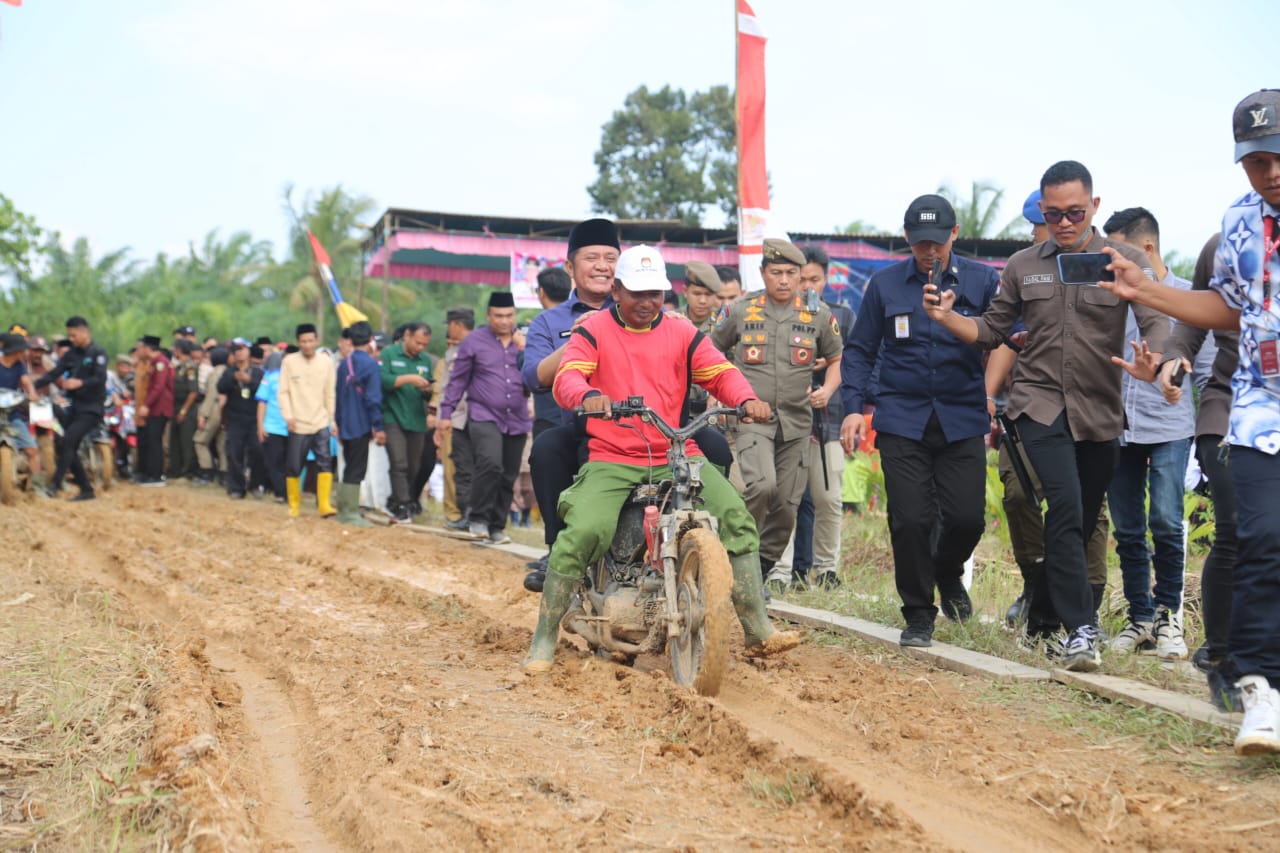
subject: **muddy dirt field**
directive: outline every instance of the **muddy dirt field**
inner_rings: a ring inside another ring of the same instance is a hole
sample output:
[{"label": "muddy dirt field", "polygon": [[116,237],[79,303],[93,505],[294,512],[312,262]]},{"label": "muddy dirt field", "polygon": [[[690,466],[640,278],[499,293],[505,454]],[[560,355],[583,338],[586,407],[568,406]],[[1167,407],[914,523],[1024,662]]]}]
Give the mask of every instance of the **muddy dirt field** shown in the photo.
[{"label": "muddy dirt field", "polygon": [[[144,736],[136,785],[164,790],[179,819],[146,845],[199,850],[559,850],[578,849],[1063,850],[1107,848],[1216,851],[1278,849],[1280,770],[1232,757],[1228,739],[1208,733],[1189,746],[1153,747],[1151,739],[1109,724],[1105,707],[1069,721],[1075,703],[1062,686],[997,687],[900,657],[815,638],[779,660],[754,662],[735,652],[721,697],[708,700],[673,686],[656,658],[628,669],[598,660],[564,639],[552,675],[531,682],[518,669],[535,619],[537,598],[521,590],[522,559],[461,542],[390,528],[352,530],[309,514],[291,523],[282,506],[177,485],[162,490],[120,486],[93,503],[60,506],[56,520],[45,503],[1,509],[0,552],[7,555],[0,611],[0,642],[16,643],[34,630],[54,642],[69,626],[73,603],[105,599],[139,647],[156,649],[155,673],[119,721]],[[74,826],[63,826],[44,785],[52,784],[25,753],[36,741],[14,723],[32,718],[39,691],[17,688],[0,672],[0,848],[31,849],[38,828],[40,850],[79,849]]]}]

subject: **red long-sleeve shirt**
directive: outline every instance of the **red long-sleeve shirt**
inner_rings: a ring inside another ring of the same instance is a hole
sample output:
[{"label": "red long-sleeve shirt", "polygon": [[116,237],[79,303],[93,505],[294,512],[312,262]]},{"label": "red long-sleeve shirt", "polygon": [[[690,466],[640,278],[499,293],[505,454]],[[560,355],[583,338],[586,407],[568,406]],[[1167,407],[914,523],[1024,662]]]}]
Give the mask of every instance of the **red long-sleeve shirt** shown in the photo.
[{"label": "red long-sleeve shirt", "polygon": [[[616,307],[589,317],[570,338],[554,381],[553,394],[564,409],[581,405],[589,391],[598,391],[615,401],[638,395],[669,424],[677,426],[690,380],[704,388],[725,405],[736,406],[757,397],[748,382],[705,336],[700,336],[690,359],[689,350],[699,332],[689,321],[660,314],[649,329],[627,328]],[[612,420],[591,417],[587,422],[590,460],[636,465],[665,465],[668,440],[653,426],[631,418],[623,426]],[[691,440],[685,446],[689,455],[703,455]],[[686,362],[692,367],[692,376],[686,370]]]},{"label": "red long-sleeve shirt", "polygon": [[173,371],[170,363],[163,353],[157,352],[152,357],[152,371],[145,401],[149,416],[172,418],[174,413]]}]

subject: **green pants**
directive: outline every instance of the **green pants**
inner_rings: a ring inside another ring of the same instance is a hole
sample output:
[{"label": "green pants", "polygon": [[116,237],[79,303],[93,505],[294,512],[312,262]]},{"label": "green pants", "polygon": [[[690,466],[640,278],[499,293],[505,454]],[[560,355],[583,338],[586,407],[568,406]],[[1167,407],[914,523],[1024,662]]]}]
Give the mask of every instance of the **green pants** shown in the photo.
[{"label": "green pants", "polygon": [[[551,549],[549,571],[575,579],[582,577],[589,566],[601,558],[610,545],[615,532],[620,510],[636,485],[649,479],[649,467],[594,461],[582,465],[574,484],[560,495],[557,511],[566,524]],[[719,537],[730,557],[758,551],[759,539],[755,524],[741,497],[718,470],[710,464],[704,464],[701,470],[703,485],[700,507],[719,519]],[[652,468],[652,480],[659,481],[671,477],[669,465]]]}]

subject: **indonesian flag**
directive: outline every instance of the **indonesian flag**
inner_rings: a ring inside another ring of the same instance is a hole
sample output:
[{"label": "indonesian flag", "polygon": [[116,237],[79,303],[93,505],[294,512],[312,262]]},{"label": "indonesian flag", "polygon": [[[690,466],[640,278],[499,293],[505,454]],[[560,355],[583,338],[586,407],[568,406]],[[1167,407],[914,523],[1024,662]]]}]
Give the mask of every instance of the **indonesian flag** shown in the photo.
[{"label": "indonesian flag", "polygon": [[335,277],[332,272],[330,259],[327,253],[313,232],[308,230],[308,236],[312,247],[319,276],[327,286],[342,328],[345,329],[354,323],[368,319],[368,317],[353,306],[345,302],[339,290]]},{"label": "indonesian flag", "polygon": [[768,228],[770,203],[765,150],[765,36],[753,11],[747,0],[737,0],[737,78],[736,97],[738,141],[738,200],[739,228],[738,241],[740,276],[744,292],[763,290],[763,282],[760,271],[764,239]]}]

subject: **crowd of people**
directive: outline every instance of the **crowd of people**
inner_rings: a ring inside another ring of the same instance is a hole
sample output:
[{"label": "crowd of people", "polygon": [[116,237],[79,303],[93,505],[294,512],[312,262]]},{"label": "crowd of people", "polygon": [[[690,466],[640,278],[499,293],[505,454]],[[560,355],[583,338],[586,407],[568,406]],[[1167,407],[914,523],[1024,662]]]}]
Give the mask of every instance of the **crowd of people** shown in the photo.
[{"label": "crowd of people", "polygon": [[[708,459],[704,499],[717,515],[734,574],[734,602],[751,653],[777,654],[800,640],[769,625],[762,602],[801,585],[839,586],[843,467],[875,423],[905,646],[929,646],[938,614],[961,622],[973,616],[963,570],[985,529],[986,446],[995,434],[1012,548],[1025,583],[1005,617],[1027,645],[1072,671],[1098,669],[1104,651],[1193,659],[1206,673],[1214,703],[1246,714],[1235,746],[1244,754],[1280,751],[1280,647],[1275,613],[1280,595],[1280,520],[1266,510],[1280,482],[1280,309],[1273,308],[1271,275],[1280,243],[1280,92],[1265,89],[1243,100],[1233,115],[1237,157],[1251,185],[1204,248],[1191,283],[1178,277],[1162,260],[1157,216],[1139,205],[1121,209],[1095,228],[1100,202],[1087,167],[1072,160],[1050,165],[1024,207],[1034,243],[999,266],[958,256],[956,214],[944,197],[923,194],[907,205],[903,229],[912,255],[870,277],[859,311],[821,300],[830,261],[822,248],[768,238],[759,259],[764,291],[744,293],[737,269],[690,261],[680,305],[658,249],[623,246],[614,222],[590,218],[571,229],[565,266],[541,271],[535,288],[544,309],[523,329],[510,293],[494,292],[480,327],[471,309],[449,309],[445,358],[429,356],[430,325],[410,321],[386,339],[363,321],[347,327],[332,352],[320,346],[314,325],[302,324],[291,342],[196,339],[195,328],[178,328],[169,347],[150,334],[109,366],[83,318],[72,317],[56,346],[16,325],[3,339],[0,385],[54,401],[59,423],[26,423],[32,483],[54,497],[70,474],[83,501],[95,495],[76,451],[110,408],[134,403],[137,484],[220,483],[232,498],[271,494],[299,517],[304,492],[314,491],[317,513],[360,527],[365,506],[404,523],[421,513],[424,488],[441,460],[446,526],[479,541],[507,542],[506,526],[540,510],[548,550],[523,580],[544,602],[524,670],[533,675],[551,668],[562,615],[585,571],[609,544],[618,508],[638,476],[665,463],[666,439],[652,428],[610,420],[610,399],[639,394],[669,421],[686,420],[715,401],[740,407],[741,417],[694,435],[688,450]],[[1191,656],[1183,634],[1184,488],[1202,476],[1213,496],[1215,536],[1202,581],[1206,643]],[[1124,628],[1108,639],[1100,623],[1109,533],[1114,535],[1128,615]],[[1102,255],[1102,281],[1077,280],[1062,259]],[[41,442],[58,445],[51,473]]]}]

